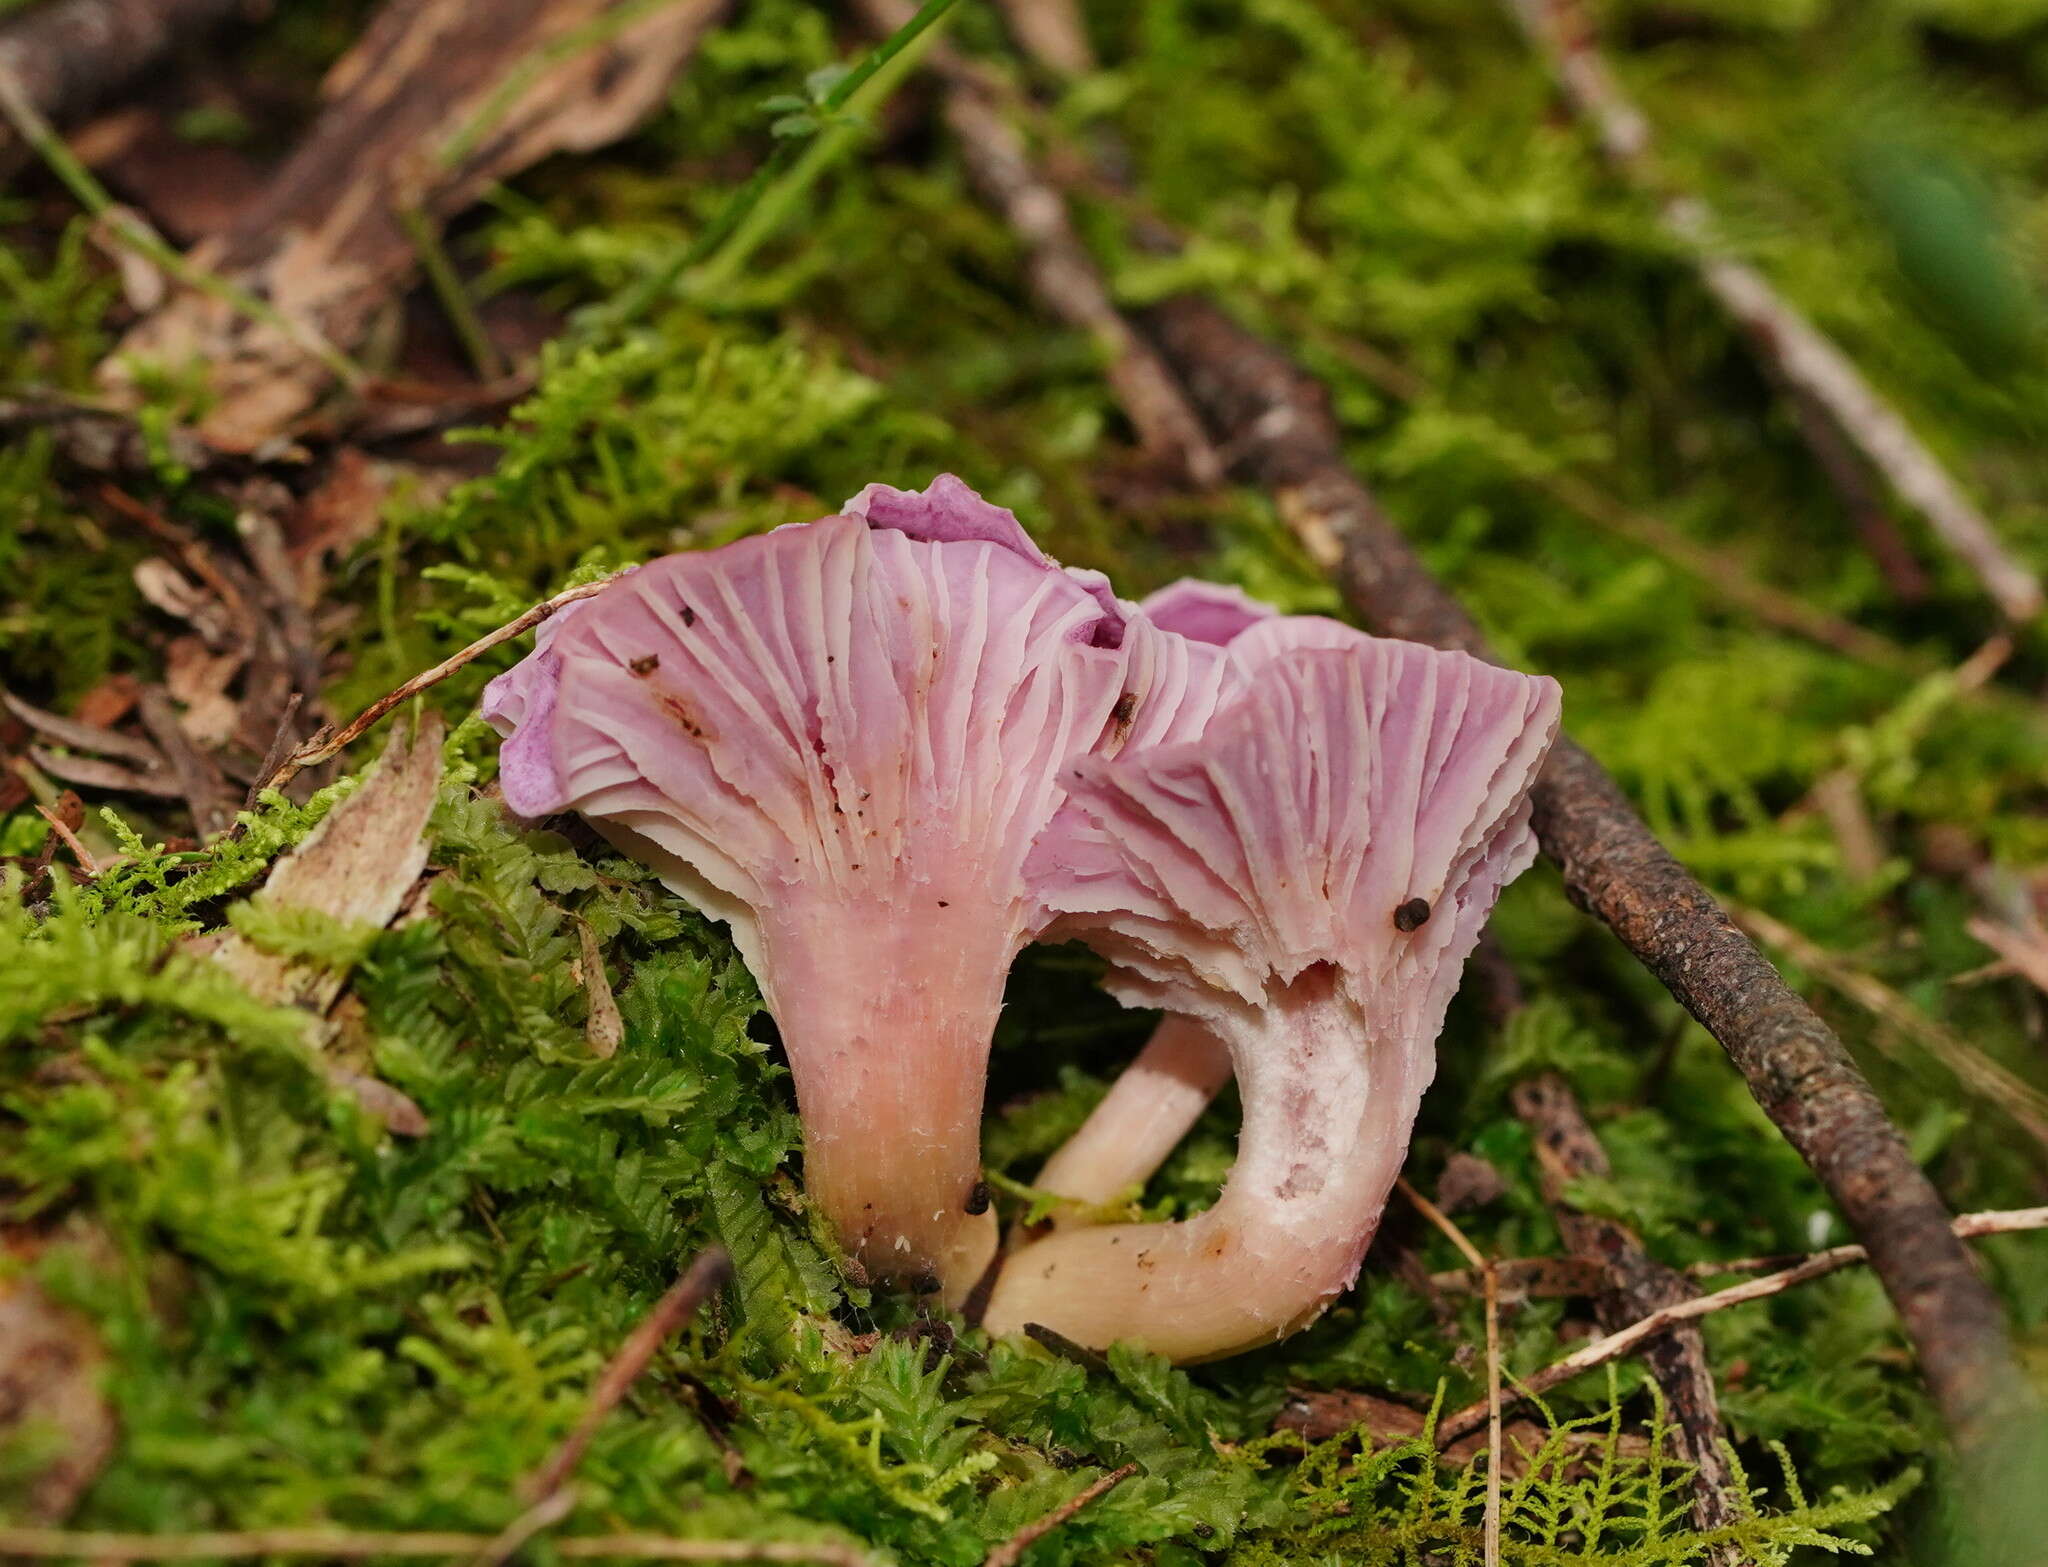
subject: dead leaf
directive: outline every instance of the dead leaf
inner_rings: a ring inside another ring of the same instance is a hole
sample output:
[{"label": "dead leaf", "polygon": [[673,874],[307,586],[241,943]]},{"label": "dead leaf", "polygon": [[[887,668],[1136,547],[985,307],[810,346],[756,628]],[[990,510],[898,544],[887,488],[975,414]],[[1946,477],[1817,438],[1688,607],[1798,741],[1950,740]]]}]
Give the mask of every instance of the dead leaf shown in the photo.
[{"label": "dead leaf", "polygon": [[[439,784],[444,725],[430,713],[410,738],[402,726],[395,730],[374,772],[354,793],[335,807],[304,842],[277,863],[264,887],[249,901],[262,907],[313,911],[345,926],[384,928],[394,919],[425,868],[428,850],[425,834]],[[309,967],[263,951],[230,931],[211,938],[214,954],[256,998],[325,1013],[339,993],[346,976]]]},{"label": "dead leaf", "polygon": [[50,1524],[64,1519],[103,1467],[112,1452],[117,1432],[114,1414],[99,1385],[105,1355],[90,1325],[82,1317],[57,1305],[36,1284],[25,1278],[0,1278],[0,1434],[29,1429],[45,1434],[55,1453],[27,1482],[24,1523]]},{"label": "dead leaf", "polygon": [[318,339],[355,351],[364,345],[381,313],[416,270],[416,249],[398,214],[413,211],[442,224],[499,181],[558,151],[588,151],[623,135],[662,100],[672,76],[727,0],[670,0],[604,32],[628,0],[388,0],[322,86],[326,105],[309,135],[226,230],[195,248],[193,261],[260,294],[290,327],[249,319],[208,294],[182,289],[132,330],[101,368],[102,381],[116,401],[137,400],[136,363],[206,364],[214,396],[201,432],[223,450],[251,451],[287,431],[313,408],[333,382],[333,368],[313,351]]},{"label": "dead leaf", "polygon": [[613,1057],[624,1036],[623,1020],[606,973],[602,952],[588,923],[579,919],[577,923],[580,941],[580,970],[587,1001],[586,1036],[594,1054],[602,1058]]}]

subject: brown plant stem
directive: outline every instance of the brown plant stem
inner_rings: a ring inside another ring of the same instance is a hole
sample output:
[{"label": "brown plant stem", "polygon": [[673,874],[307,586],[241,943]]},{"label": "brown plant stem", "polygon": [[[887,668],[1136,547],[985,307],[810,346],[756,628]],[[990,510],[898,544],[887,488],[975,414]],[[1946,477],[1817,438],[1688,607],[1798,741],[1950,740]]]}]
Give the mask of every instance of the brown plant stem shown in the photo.
[{"label": "brown plant stem", "polygon": [[[1816,1173],[1863,1241],[1914,1345],[1935,1400],[1959,1438],[1986,1436],[2023,1386],[2001,1310],[1950,1228],[1950,1214],[1842,1044],[1642,822],[1620,787],[1589,753],[1563,738],[1533,793],[1537,834],[1575,904],[1599,917],[1726,1049],[1762,1107]],[[1283,519],[1334,568],[1348,602],[1380,634],[1491,656],[1483,635],[1456,599],[1432,577],[1346,464],[1323,388],[1208,302],[1183,296],[1148,313],[1155,339],[1247,477],[1270,488]]]},{"label": "brown plant stem", "polygon": [[1484,1256],[1451,1218],[1419,1192],[1405,1177],[1397,1177],[1396,1186],[1413,1207],[1453,1243],[1482,1281],[1485,1311],[1487,1396],[1485,1402],[1486,1412],[1488,1469],[1483,1519],[1482,1559],[1485,1567],[1499,1567],[1501,1546],[1502,1466],[1502,1389],[1498,1278],[1492,1261]]},{"label": "brown plant stem", "polygon": [[492,649],[532,629],[564,607],[601,592],[610,579],[574,587],[541,602],[374,701],[339,730],[323,730],[287,755],[269,776],[258,780],[259,786],[281,788],[301,772],[340,753],[395,708],[437,684]]},{"label": "brown plant stem", "polygon": [[[1735,905],[1730,909],[1736,921],[1766,945],[1774,948],[1828,987],[1854,1002],[1941,1063],[1972,1095],[2001,1111],[2043,1148],[2048,1150],[2048,1095],[1934,1019],[1902,993],[1825,949],[1800,932],[1760,910]],[[1907,1056],[1895,1039],[1880,1029],[1871,1040],[1895,1060]]]},{"label": "brown plant stem", "polygon": [[[1567,1198],[1568,1186],[1577,1179],[1609,1177],[1612,1166],[1570,1086],[1559,1074],[1543,1072],[1514,1086],[1511,1104],[1533,1137],[1542,1189],[1570,1253],[1599,1263],[1604,1279],[1595,1297],[1595,1313],[1601,1329],[1611,1334],[1635,1320],[1692,1297],[1695,1292],[1678,1273],[1651,1258],[1634,1232],[1620,1222],[1580,1212]],[[1709,1532],[1741,1517],[1740,1486],[1729,1459],[1714,1380],[1699,1329],[1686,1324],[1645,1346],[1644,1361],[1663,1393],[1681,1458],[1694,1469],[1692,1515],[1696,1527]],[[1741,1553],[1727,1548],[1709,1559],[1722,1567],[1743,1561]]]},{"label": "brown plant stem", "polygon": [[[2045,607],[2040,579],[2009,554],[1984,515],[1896,409],[1872,387],[1848,356],[1755,268],[1733,257],[1720,238],[1718,219],[1704,200],[1675,188],[1655,162],[1650,123],[1613,76],[1579,0],[1508,0],[1509,7],[1546,63],[1573,111],[1591,126],[1611,166],[1657,202],[1661,224],[1691,258],[1704,286],[1751,341],[1776,378],[1826,416],[1980,582],[2004,615],[2016,624],[2034,619]],[[1835,474],[1835,453],[1817,448],[1822,465]]]}]

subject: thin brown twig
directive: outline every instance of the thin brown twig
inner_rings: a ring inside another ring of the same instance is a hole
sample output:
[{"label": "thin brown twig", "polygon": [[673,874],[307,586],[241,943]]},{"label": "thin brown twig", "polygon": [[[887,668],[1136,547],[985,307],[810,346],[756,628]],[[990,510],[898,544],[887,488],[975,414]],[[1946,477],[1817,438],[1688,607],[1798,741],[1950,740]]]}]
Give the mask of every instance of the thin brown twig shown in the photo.
[{"label": "thin brown twig", "polygon": [[[2021,1209],[1980,1211],[1957,1216],[1952,1226],[1958,1237],[1973,1239],[1988,1236],[2048,1229],[2048,1206]],[[1705,1278],[1744,1273],[1776,1272],[1794,1267],[1806,1260],[1806,1254],[1778,1254],[1693,1263],[1683,1270],[1690,1277]]]},{"label": "thin brown twig", "polygon": [[1484,1404],[1486,1409],[1488,1469],[1483,1529],[1483,1560],[1486,1567],[1497,1567],[1500,1561],[1502,1480],[1502,1381],[1499,1324],[1499,1299],[1498,1276],[1492,1260],[1483,1255],[1449,1216],[1424,1196],[1404,1177],[1398,1177],[1395,1183],[1406,1199],[1461,1252],[1482,1281],[1485,1308],[1487,1394]]},{"label": "thin brown twig", "polygon": [[[1780,1294],[1798,1285],[1870,1260],[1865,1246],[1847,1243],[1806,1257],[1791,1266],[1753,1280],[1667,1306],[1601,1338],[1590,1340],[1564,1357],[1528,1377],[1515,1379],[1509,1403],[1539,1396],[1578,1375],[1626,1355],[1648,1339],[1676,1325],[1693,1321],[1729,1308]],[[1956,1221],[1956,1235],[1974,1238],[1995,1234],[2048,1230],[2048,1207],[1964,1216]],[[1487,1401],[1477,1401],[1439,1420],[1435,1433],[1439,1446],[1471,1432],[1490,1417]]]},{"label": "thin brown twig", "polygon": [[511,1523],[471,1560],[469,1567],[502,1567],[539,1533],[559,1522],[573,1510],[578,1498],[575,1486],[563,1486],[544,1495]]},{"label": "thin brown twig", "polygon": [[35,807],[60,842],[69,848],[81,870],[89,877],[98,877],[100,869],[92,855],[70,827],[56,814],[38,802]]},{"label": "thin brown twig", "polygon": [[[1890,639],[1826,611],[1751,574],[1740,562],[1706,547],[1662,519],[1625,504],[1578,473],[1562,470],[1516,471],[1515,477],[1605,532],[1658,555],[1728,605],[1777,630],[1881,668],[1903,673],[1927,673],[1927,662]],[[1377,389],[1411,404],[1432,396],[1432,389],[1417,371],[1373,344],[1315,329],[1315,343],[1370,380]],[[1293,331],[1314,330],[1304,315],[1290,312],[1287,324]]]},{"label": "thin brown twig", "polygon": [[320,732],[286,756],[269,778],[258,780],[263,787],[282,787],[300,772],[338,754],[398,706],[438,684],[485,653],[535,627],[569,605],[597,595],[615,579],[610,577],[570,589],[532,606],[518,616],[377,699],[340,729]]},{"label": "thin brown twig", "polygon": [[561,1489],[580,1462],[596,1432],[666,1342],[692,1318],[701,1305],[731,1277],[731,1260],[723,1248],[712,1246],[703,1251],[673,1283],[615,1353],[601,1374],[583,1416],[549,1459],[522,1486],[523,1493],[541,1504]]},{"label": "thin brown twig", "polygon": [[1848,356],[1754,267],[1731,256],[1713,210],[1696,195],[1677,190],[1655,162],[1651,124],[1619,84],[1599,49],[1595,29],[1579,0],[1507,0],[1510,7],[1576,113],[1590,125],[1612,167],[1657,200],[1661,223],[1692,259],[1705,287],[1750,339],[1778,377],[1824,413],[1977,578],[2004,615],[2016,624],[2030,621],[2044,609],[2040,579],[2014,558],[1947,468],[1892,405],[1873,388]]},{"label": "thin brown twig", "polygon": [[[179,1561],[266,1556],[306,1556],[358,1560],[380,1557],[459,1557],[487,1549],[500,1537],[481,1533],[425,1531],[391,1532],[290,1528],[163,1535],[0,1526],[0,1556],[91,1561]],[[825,1542],[684,1538],[637,1533],[556,1538],[551,1547],[557,1555],[577,1560],[611,1558],[695,1562],[817,1564],[821,1567],[882,1567],[877,1558],[851,1545]]]},{"label": "thin brown twig", "polygon": [[1014,1567],[1031,1545],[1068,1521],[1090,1504],[1138,1471],[1138,1464],[1128,1463],[1102,1477],[1040,1518],[1026,1525],[1009,1539],[996,1547],[984,1559],[983,1567]]}]

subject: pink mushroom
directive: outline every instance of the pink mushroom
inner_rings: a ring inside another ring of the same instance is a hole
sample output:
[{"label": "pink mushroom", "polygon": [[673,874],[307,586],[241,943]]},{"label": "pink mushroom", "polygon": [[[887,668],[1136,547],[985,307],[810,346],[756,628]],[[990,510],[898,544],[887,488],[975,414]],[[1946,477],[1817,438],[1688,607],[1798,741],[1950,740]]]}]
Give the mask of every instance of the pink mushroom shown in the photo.
[{"label": "pink mushroom", "polygon": [[805,1129],[805,1186],[869,1270],[961,1298],[984,1270],[996,1241],[980,1164],[980,1127],[988,1050],[1008,967],[1041,918],[1024,870],[1027,852],[1062,800],[1062,777],[1074,758],[1146,728],[1129,670],[1143,663],[1142,685],[1188,683],[1189,659],[1149,631],[1123,647],[1127,616],[1099,575],[1065,571],[1042,555],[1012,515],[945,475],[920,494],[871,485],[837,516],[644,566],[547,625],[537,650],[487,692],[485,714],[507,735],[500,774],[507,803],[528,816],[573,809],[732,932],[782,1032]]},{"label": "pink mushroom", "polygon": [[[1212,1030],[1190,1017],[1166,1017],[1078,1131],[1052,1155],[1032,1182],[1037,1189],[1071,1199],[1075,1207],[1053,1215],[1054,1223],[1082,1220],[1144,1185],[1170,1155],[1232,1075],[1228,1049]],[[1242,676],[1218,651],[1243,632],[1278,613],[1234,587],[1185,578],[1141,600],[1138,608],[1149,625],[1193,646],[1180,656],[1209,675],[1202,700],[1152,703],[1153,731],[1130,739],[1134,747],[1199,737],[1228,684]]]},{"label": "pink mushroom", "polygon": [[1063,934],[1083,936],[1111,961],[1110,989],[1128,1005],[1159,1007],[1208,1027],[1227,1045],[1245,1107],[1237,1162],[1216,1205],[1190,1221],[1061,1229],[1012,1253],[995,1282],[984,1320],[998,1334],[1038,1322],[1086,1345],[1128,1339],[1183,1363],[1215,1358],[1277,1339],[1313,1320],[1354,1278],[1406,1149],[1449,997],[1499,891],[1533,859],[1527,794],[1557,728],[1556,684],[1416,645],[1370,638],[1331,622],[1292,617],[1243,628],[1224,650],[1238,678],[1201,735],[1071,765],[1068,802],[1032,854],[1031,871]]}]

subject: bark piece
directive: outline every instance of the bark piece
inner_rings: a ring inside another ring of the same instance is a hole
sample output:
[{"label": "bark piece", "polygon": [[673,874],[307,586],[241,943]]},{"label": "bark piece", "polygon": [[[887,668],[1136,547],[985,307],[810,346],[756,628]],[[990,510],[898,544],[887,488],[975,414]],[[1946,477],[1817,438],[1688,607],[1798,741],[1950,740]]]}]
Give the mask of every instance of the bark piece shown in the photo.
[{"label": "bark piece", "polygon": [[[558,151],[589,151],[626,133],[659,102],[675,70],[723,8],[723,0],[676,0],[648,8],[623,0],[501,0],[485,7],[462,0],[388,0],[355,47],[335,65],[322,88],[328,104],[307,138],[230,229],[198,246],[193,261],[257,293],[291,321],[346,349],[363,343],[377,315],[413,275],[417,256],[398,214],[417,211],[439,224],[464,209],[492,184]],[[205,438],[225,450],[252,451],[289,428],[326,392],[332,374],[298,339],[240,315],[212,296],[185,290],[131,330],[102,373],[115,397],[135,398],[128,360],[203,362],[218,401],[200,425]]]}]

